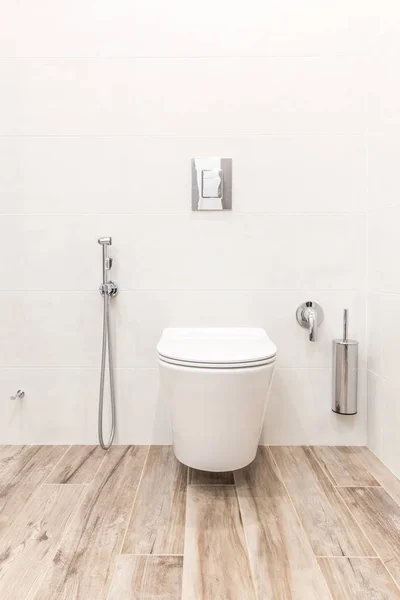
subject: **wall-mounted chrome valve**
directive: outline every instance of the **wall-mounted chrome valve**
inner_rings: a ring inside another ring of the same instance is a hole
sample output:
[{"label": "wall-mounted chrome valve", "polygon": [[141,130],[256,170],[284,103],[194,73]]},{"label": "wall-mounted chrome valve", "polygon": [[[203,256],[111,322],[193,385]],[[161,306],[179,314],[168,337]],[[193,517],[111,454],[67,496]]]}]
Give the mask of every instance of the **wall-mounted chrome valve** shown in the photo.
[{"label": "wall-mounted chrome valve", "polygon": [[309,341],[315,342],[317,337],[317,327],[323,322],[324,314],[321,306],[315,302],[311,301],[308,301],[301,304],[297,309],[296,313],[296,317],[297,321],[301,327],[308,329],[309,337]]},{"label": "wall-mounted chrome valve", "polygon": [[25,397],[25,393],[24,390],[19,389],[15,394],[16,395],[11,396],[11,399],[14,400],[18,399],[22,399]]}]

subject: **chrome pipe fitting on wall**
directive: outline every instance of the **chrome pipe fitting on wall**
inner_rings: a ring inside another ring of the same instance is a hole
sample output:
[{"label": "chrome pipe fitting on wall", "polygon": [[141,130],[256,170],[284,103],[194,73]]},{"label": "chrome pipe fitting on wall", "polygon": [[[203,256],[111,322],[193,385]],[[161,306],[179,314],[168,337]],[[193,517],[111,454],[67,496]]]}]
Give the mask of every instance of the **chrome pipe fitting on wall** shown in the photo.
[{"label": "chrome pipe fitting on wall", "polygon": [[108,250],[112,243],[112,237],[99,237],[98,242],[102,247],[102,251],[103,255],[102,259],[103,281],[99,288],[99,291],[102,296],[107,295],[111,297],[115,297],[118,292],[118,288],[117,284],[112,281],[110,281],[108,276],[113,264],[113,260],[108,254]]},{"label": "chrome pipe fitting on wall", "polygon": [[296,318],[299,325],[304,328],[308,328],[309,341],[315,342],[317,338],[317,327],[322,323],[324,318],[324,314],[321,306],[313,301],[308,301],[301,304],[297,309],[296,314]]}]

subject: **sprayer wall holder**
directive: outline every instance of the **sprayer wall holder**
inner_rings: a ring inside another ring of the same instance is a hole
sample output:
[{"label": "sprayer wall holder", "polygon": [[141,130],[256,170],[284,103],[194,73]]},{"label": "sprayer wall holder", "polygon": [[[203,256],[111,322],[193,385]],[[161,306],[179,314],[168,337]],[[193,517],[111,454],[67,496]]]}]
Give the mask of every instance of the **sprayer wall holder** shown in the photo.
[{"label": "sprayer wall holder", "polygon": [[118,293],[119,289],[117,284],[111,281],[109,281],[109,282],[101,284],[99,288],[99,291],[102,296],[107,295],[111,297],[111,298],[115,297]]}]

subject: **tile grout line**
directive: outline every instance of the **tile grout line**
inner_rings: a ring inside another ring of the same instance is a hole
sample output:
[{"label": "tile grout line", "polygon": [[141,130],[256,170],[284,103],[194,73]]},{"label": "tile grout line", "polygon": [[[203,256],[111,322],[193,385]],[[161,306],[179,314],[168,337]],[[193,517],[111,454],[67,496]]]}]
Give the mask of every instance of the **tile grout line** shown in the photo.
[{"label": "tile grout line", "polygon": [[[122,550],[126,537],[129,526],[138,495],[143,477],[148,458],[150,451],[151,445],[148,445],[148,448],[140,476],[137,488],[133,501],[131,510],[130,510],[124,535],[121,543],[120,548],[118,553],[116,553],[114,570],[113,571],[112,577],[110,577],[109,587],[105,598],[110,600],[110,594],[111,594],[116,572],[119,559],[122,555]],[[146,565],[147,567],[147,560]]]},{"label": "tile grout line", "polygon": [[185,61],[200,60],[204,61],[215,60],[233,60],[237,61],[242,60],[276,60],[311,59],[342,58],[352,58],[356,59],[365,58],[365,53],[341,53],[327,54],[319,52],[312,53],[288,54],[270,54],[266,53],[258,54],[185,54],[114,54],[59,54],[55,55],[37,54],[6,54],[0,56],[0,61],[34,61],[38,60],[51,61],[62,61],[66,60],[77,61],[86,61],[90,60],[103,61],[165,61],[174,60]]},{"label": "tile grout line", "polygon": [[204,483],[200,483],[198,484],[190,484],[190,487],[203,487],[212,488],[219,487],[224,489],[227,488],[235,488],[236,486],[236,484],[226,484],[218,483],[212,484]]},{"label": "tile grout line", "polygon": [[322,472],[326,477],[327,479],[336,490],[336,486],[337,487],[335,482],[328,468],[326,466],[324,469],[324,466],[319,459],[313,449],[313,446],[307,444],[306,448],[310,451],[316,462],[319,466],[320,467]]},{"label": "tile grout line", "polygon": [[[56,551],[53,556],[53,559],[61,545],[67,532],[80,508],[83,504],[88,492],[88,489],[92,484],[104,461],[106,457],[107,452],[105,452],[103,458],[95,472],[93,476],[91,481],[86,483],[80,484],[53,484],[56,485],[76,485],[82,488],[81,498],[72,514],[70,519],[60,540],[60,544],[58,546]],[[71,444],[68,449],[57,464],[56,466],[58,466],[72,446]],[[41,581],[41,585],[52,565],[50,565]],[[32,600],[34,600],[37,593],[40,589],[39,585],[36,590],[35,595]],[[51,484],[46,484],[43,481],[42,485],[53,485]],[[54,471],[55,467],[52,472]]]},{"label": "tile grout line", "polygon": [[331,599],[334,600],[329,587],[326,579],[319,564],[316,556],[312,547],[309,537],[306,532],[302,523],[300,517],[285,483],[281,472],[273,454],[271,450],[270,446],[267,446],[270,457],[274,464],[278,474],[281,482],[285,490],[298,522],[304,534],[305,539],[309,546],[311,551],[311,555],[314,556],[318,571],[320,572],[322,578],[325,583],[326,588]]},{"label": "tile grout line", "polygon": [[185,514],[185,522],[184,533],[183,556],[182,573],[181,590],[181,597],[183,593],[183,587],[185,572],[185,565],[186,563],[185,558],[186,542],[187,522],[189,499],[189,491],[190,487],[189,482],[191,470],[191,467],[187,467],[187,478],[186,491]]},{"label": "tile grout line", "polygon": [[[351,454],[354,454],[357,460],[360,464],[369,474],[377,483],[377,485],[338,485],[333,477],[327,465],[324,470],[324,465],[314,452],[312,446],[306,446],[309,448],[315,459],[320,466],[322,470],[327,476],[330,480],[335,489],[352,488],[376,488],[383,487],[364,464],[352,450],[347,446],[343,446],[350,450]],[[332,448],[336,448],[336,446],[332,446]]]},{"label": "tile grout line", "polygon": [[108,451],[107,449],[105,452],[104,450],[104,455],[98,467],[93,475],[93,476],[90,482],[88,482],[88,485],[91,485],[94,481],[102,466],[105,461]]},{"label": "tile grout line", "polygon": [[366,470],[373,479],[377,482],[378,486],[336,486],[339,487],[382,487],[378,480],[375,477],[368,468],[359,458],[356,453],[355,454],[349,446],[345,446],[350,452],[351,455],[355,457],[357,463]]},{"label": "tile grout line", "polygon": [[[293,137],[307,137],[316,137],[318,138],[328,136],[335,138],[357,138],[362,139],[366,131],[345,131],[333,132],[328,130],[317,133],[297,132],[294,130],[290,130],[286,133],[280,134],[276,132],[268,133],[260,133],[248,132],[229,134],[225,133],[210,135],[198,134],[188,135],[168,133],[162,134],[140,133],[128,133],[124,134],[120,133],[92,133],[84,132],[72,134],[60,133],[0,133],[0,139],[18,139],[22,138],[45,139],[65,139],[88,138],[92,139],[115,138],[140,138],[182,140],[197,138],[204,140],[209,138],[227,140],[239,138],[253,138],[257,139],[262,138]],[[0,61],[5,58],[0,56]],[[361,211],[363,215],[366,211]]]},{"label": "tile grout line", "polygon": [[[396,586],[400,589],[400,585],[396,582],[390,572],[387,568],[383,560],[377,550],[375,546],[356,517],[352,513],[345,500],[338,491],[335,486],[335,492],[353,519],[357,524],[374,551],[376,552],[376,557],[380,560],[390,577],[394,582]],[[370,486],[373,487],[379,487],[377,486]],[[368,473],[370,471],[367,469]]]},{"label": "tile grout line", "polygon": [[[303,288],[244,288],[220,287],[212,289],[204,287],[202,288],[179,287],[167,288],[134,287],[122,288],[121,286],[120,291],[126,293],[133,294],[153,292],[161,292],[167,294],[178,292],[202,293],[225,292],[256,293],[271,294],[294,293],[304,292]],[[74,294],[81,293],[90,294],[94,296],[98,294],[93,288],[86,288],[82,287],[72,288],[25,288],[20,287],[16,288],[2,288],[0,293],[30,293],[34,294],[59,293]],[[337,289],[329,288],[319,288],[314,291],[321,293],[330,293],[334,294],[343,293],[357,294],[357,289],[349,287]],[[320,369],[332,369],[332,367],[323,366],[319,367],[295,367],[293,368],[307,369],[311,368]],[[11,367],[0,367],[3,368],[13,368]],[[273,446],[280,444],[270,444]],[[49,368],[58,368],[49,366]],[[30,445],[38,445],[36,444],[27,444]],[[400,295],[400,292],[395,295]],[[37,369],[41,366],[36,366]],[[27,367],[28,368],[36,368],[34,367]],[[76,215],[79,217],[83,215]],[[90,368],[96,368],[95,366]]]},{"label": "tile grout line", "polygon": [[[371,542],[356,518],[357,517],[353,517],[366,537],[369,541],[372,547],[377,553],[377,555],[383,565],[391,578],[394,582],[396,586],[400,589],[400,585],[394,578],[386,566],[385,562],[380,556],[375,547]],[[376,479],[367,466],[358,456],[351,447],[347,446],[351,452],[368,472]],[[383,484],[380,487],[390,496],[397,506],[400,506],[400,504],[389,492]],[[347,505],[347,504],[340,494],[339,494],[347,509],[351,512]],[[393,473],[389,472],[395,477],[397,477]],[[370,486],[377,488],[378,486]],[[376,459],[380,460],[377,456]],[[384,464],[381,460],[382,464]]]},{"label": "tile grout line", "polygon": [[40,486],[44,485],[50,476],[61,462],[64,458],[71,447],[71,445],[69,445],[66,450],[62,455],[55,465],[51,471],[44,480],[44,481],[41,482]]},{"label": "tile grout line", "polygon": [[[70,486],[71,485],[89,485],[93,482],[105,460],[108,451],[104,451],[104,453],[99,465],[98,466],[92,477],[90,481],[80,483],[76,484],[72,483],[65,483],[61,482],[54,484],[62,485]],[[50,477],[56,468],[61,462],[65,457],[69,450],[76,445],[71,445],[67,451],[54,468],[53,470],[46,479],[43,483],[43,485],[55,485],[53,484],[55,483],[47,483],[48,478]],[[90,446],[89,444],[87,445],[84,444],[83,446]]]},{"label": "tile grout line", "polygon": [[[187,468],[186,491],[185,489],[186,494],[185,507],[184,527],[183,538],[183,555],[169,555],[172,556],[182,556],[182,560],[181,583],[181,587],[180,591],[182,600],[183,588],[183,580],[185,565],[185,560],[186,538],[187,519],[188,509],[188,500],[189,490],[190,474],[192,470],[191,467],[186,466]],[[158,556],[163,556],[162,554]]]},{"label": "tile grout line", "polygon": [[140,554],[131,553],[127,553],[120,556],[127,557],[182,557],[185,555],[183,554],[179,554],[167,553],[163,554],[159,553],[155,554],[150,554],[146,553]]},{"label": "tile grout line", "polygon": [[[380,483],[380,480],[378,479],[374,476],[374,478],[378,481],[379,485],[393,500],[400,508],[400,500],[396,499],[387,488],[385,484]],[[399,487],[400,485],[400,481],[394,473],[388,469],[384,463],[373,453],[372,453],[376,459],[380,461],[384,466],[386,468],[387,468],[390,474],[391,475],[399,481]],[[352,447],[348,447],[353,454],[355,454],[355,455],[365,468],[370,472],[367,466],[357,454],[353,451]],[[370,486],[376,488],[379,486]],[[370,450],[367,446],[366,449]]]},{"label": "tile grout line", "polygon": [[[141,581],[140,589],[140,593],[139,597],[142,596],[143,592],[143,587],[145,583],[146,579],[146,575],[148,570],[149,560],[150,558],[147,554],[145,564],[143,571],[143,575]],[[110,585],[110,593],[112,589]],[[115,572],[114,575],[115,577]]]},{"label": "tile grout line", "polygon": [[314,446],[307,446],[308,450],[309,449],[324,475],[325,475],[335,489],[338,487],[336,482],[328,466],[319,459],[317,455],[313,450]]},{"label": "tile grout line", "polygon": [[244,524],[241,507],[237,486],[236,480],[235,471],[233,471],[234,482],[235,482],[233,486],[235,490],[235,492],[239,513],[241,523],[246,547],[246,552],[252,580],[255,600],[260,600],[258,593],[256,584],[255,579],[255,575],[252,562],[250,553],[247,533]]},{"label": "tile grout line", "polygon": [[[45,480],[40,482],[34,489],[30,497],[24,505],[23,508],[24,508],[31,502],[32,496],[36,494],[42,487],[47,479],[48,475]],[[24,449],[22,453],[23,455],[27,450],[28,448],[37,447],[51,447],[46,445],[33,444],[31,445],[21,445]],[[15,518],[10,521],[7,525],[6,533],[7,533],[16,521],[20,513],[15,516]],[[68,448],[58,461],[55,466],[57,466],[63,458],[68,451],[69,447]],[[0,534],[0,540],[4,536],[5,532]],[[17,475],[16,474],[10,483],[10,485]],[[52,448],[57,446],[51,445]],[[53,473],[54,467],[51,472]]]},{"label": "tile grout line", "polygon": [[[399,384],[395,384],[390,382],[390,378],[389,380],[388,377],[378,373],[371,369],[367,369],[367,371],[376,377],[381,379],[391,384],[394,388],[398,389],[400,387]],[[377,290],[377,291],[372,292],[376,295],[390,295],[399,296],[400,292],[386,292]],[[373,452],[374,456],[378,458],[376,454]],[[368,446],[363,446],[368,448],[369,450]]]},{"label": "tile grout line", "polygon": [[[252,563],[249,550],[245,527],[244,528],[243,522],[242,515],[239,498],[237,492],[237,486],[235,482],[234,484],[194,484],[194,487],[199,488],[199,487],[216,489],[214,488],[221,488],[225,490],[227,488],[235,490],[235,495],[240,522],[242,528],[245,544],[244,548],[250,571],[252,587],[252,589],[254,596],[254,600],[260,600],[258,595],[253,572]],[[189,498],[189,493],[187,493],[186,498],[186,509],[185,532],[185,544],[186,542],[186,528],[188,508]],[[185,559],[185,553],[184,555],[183,563],[182,580],[182,584],[183,582]],[[235,474],[233,470],[234,481],[236,482]],[[192,487],[192,483],[191,485],[187,487]]]},{"label": "tile grout line", "polygon": [[366,489],[379,489],[384,487],[380,484],[379,484],[374,486],[356,485],[347,486],[345,485],[339,486],[335,486],[336,489],[357,489],[361,488]]},{"label": "tile grout line", "polygon": [[40,484],[37,489],[41,487],[45,487],[46,489],[54,487],[59,487],[67,489],[72,488],[80,488],[85,489],[91,484],[89,483],[79,483],[67,484],[59,483],[55,482],[57,483]]},{"label": "tile grout line", "polygon": [[211,487],[225,487],[229,488],[236,487],[236,485],[235,483],[231,484],[217,483],[194,483],[196,484],[190,483],[190,487],[204,486]]},{"label": "tile grout line", "polygon": [[340,559],[365,559],[363,558],[370,560],[372,559],[381,561],[380,557],[378,556],[343,556],[323,555],[316,555],[315,554],[316,558],[333,559],[333,560]]},{"label": "tile grout line", "polygon": [[[347,487],[352,487],[356,488],[361,487],[368,487],[377,488],[380,486],[337,486],[334,481],[330,476],[330,472],[327,467],[328,475],[328,479],[330,479],[333,487],[333,492],[340,500],[344,505],[349,513],[351,518],[358,526],[368,542],[376,553],[376,557],[383,562],[380,556],[375,547],[372,543],[370,539],[366,534],[364,530],[361,526],[358,521],[352,513],[344,500],[338,490],[343,489]],[[321,462],[310,446],[309,448],[316,461],[324,472],[323,466]],[[362,557],[347,557],[347,556],[343,558],[364,558]],[[332,556],[331,558],[341,558],[340,556],[336,557]],[[370,474],[372,475],[368,469],[363,465]]]},{"label": "tile grout line", "polygon": [[129,517],[127,520],[127,525],[120,548],[118,553],[118,557],[122,555],[122,549],[125,542],[126,537],[129,526],[133,513],[139,492],[147,464],[150,450],[153,445],[149,444],[145,459],[143,465],[138,484],[137,488],[129,515]]},{"label": "tile grout line", "polygon": [[351,512],[345,501],[341,496],[342,495],[338,494],[346,508],[349,512],[355,521],[356,522],[373,549],[376,553],[377,554],[376,558],[378,558],[381,562],[386,570],[389,576],[393,581],[397,588],[400,589],[400,585],[397,583],[388,569],[384,561],[376,549],[375,545],[372,542],[364,530],[361,524],[357,519]]},{"label": "tile grout line", "polygon": [[[376,558],[378,558],[384,566],[389,575],[396,585],[400,590],[400,586],[394,579],[387,568],[382,558],[381,558],[374,545],[355,516],[351,512],[347,504],[341,495],[338,490],[338,486],[334,485],[334,493],[338,496],[353,520],[355,521],[375,552],[376,552]],[[313,451],[312,447],[309,447],[312,453],[318,463],[321,467],[323,469],[321,462],[317,457]],[[362,465],[373,478],[373,476],[369,469],[357,458]],[[367,487],[378,488],[385,489],[380,486],[352,486],[355,487]],[[355,558],[353,557],[342,557],[345,558]],[[332,557],[330,558],[342,558],[340,557]],[[355,453],[350,449],[353,454]],[[363,558],[361,557],[355,557],[358,558]],[[342,488],[345,486],[341,486]],[[348,446],[345,447],[349,448]]]},{"label": "tile grout line", "polygon": [[[342,489],[337,486],[333,485],[333,490],[335,494],[339,498],[341,502],[345,507],[350,516],[358,526],[364,535],[366,539],[370,544],[372,548],[376,553],[376,557],[384,564],[382,559],[376,549],[374,545],[355,516],[352,513],[346,502],[337,489]],[[317,457],[311,447],[310,449],[318,464],[322,467],[321,461]],[[368,486],[376,488],[380,486]],[[386,569],[390,576],[390,573],[385,565]],[[368,469],[366,469],[371,475],[372,476]],[[360,486],[352,486],[355,487],[362,487]],[[344,486],[341,485],[343,490]]]},{"label": "tile grout line", "polygon": [[72,445],[69,445],[67,449],[53,468],[46,478],[41,484],[42,485],[47,485],[47,481],[52,474],[64,458],[66,456]]}]

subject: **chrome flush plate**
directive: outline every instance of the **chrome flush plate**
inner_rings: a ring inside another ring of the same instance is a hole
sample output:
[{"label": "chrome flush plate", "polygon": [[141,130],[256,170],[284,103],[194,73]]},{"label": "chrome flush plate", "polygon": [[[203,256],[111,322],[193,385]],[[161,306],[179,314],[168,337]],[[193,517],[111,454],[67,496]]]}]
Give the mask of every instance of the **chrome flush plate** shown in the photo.
[{"label": "chrome flush plate", "polygon": [[232,210],[232,159],[226,158],[192,158],[192,211],[209,210]]}]

